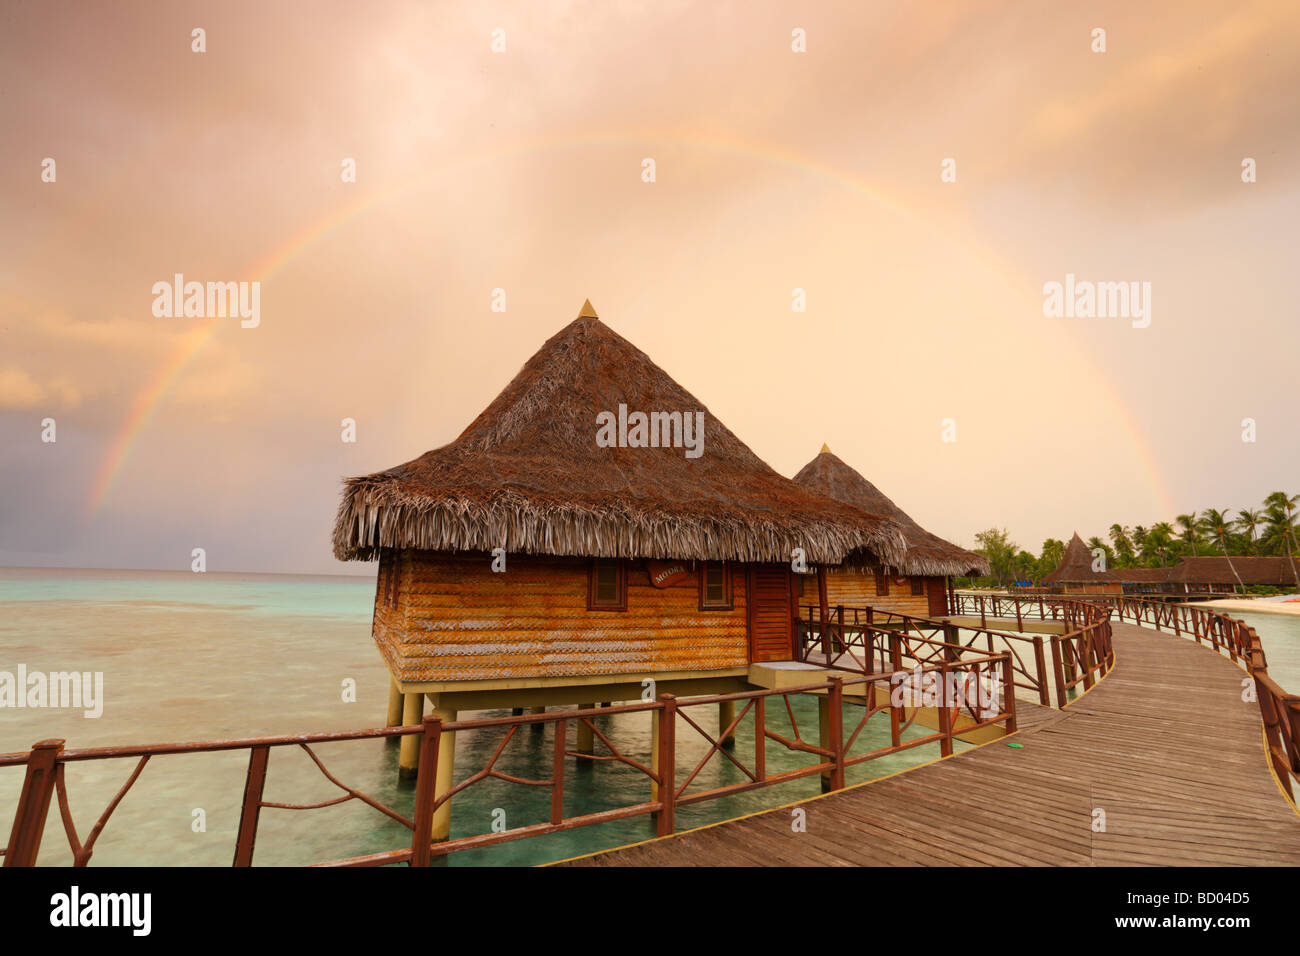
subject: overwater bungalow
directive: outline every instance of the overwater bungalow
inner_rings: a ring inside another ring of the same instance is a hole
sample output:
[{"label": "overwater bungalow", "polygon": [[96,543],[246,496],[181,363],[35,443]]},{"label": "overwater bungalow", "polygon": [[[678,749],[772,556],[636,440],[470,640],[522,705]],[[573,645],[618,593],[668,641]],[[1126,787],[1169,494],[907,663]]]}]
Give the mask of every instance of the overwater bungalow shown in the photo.
[{"label": "overwater bungalow", "polygon": [[[658,692],[684,696],[753,690],[749,669],[759,662],[795,660],[796,565],[901,565],[907,543],[894,521],[816,494],[775,472],[644,353],[601,322],[588,301],[576,319],[548,340],[489,406],[454,441],[386,471],[346,480],[332,540],[339,560],[379,560],[372,635],[392,674],[388,726],[420,723],[426,698],[445,721],[459,711],[637,700],[650,680]],[[454,746],[439,749],[438,792],[450,786]],[[400,766],[413,771],[418,757],[418,737],[405,736]],[[449,820],[444,814],[434,825],[445,836]]]},{"label": "overwater bungalow", "polygon": [[[907,547],[899,564],[868,567],[857,565],[826,568],[824,602],[832,607],[872,608],[877,612],[891,612],[917,617],[941,617],[948,613],[948,593],[954,576],[990,573],[987,558],[942,539],[923,528],[872,483],[823,445],[821,451],[796,474],[794,481],[802,487],[855,508],[868,515],[886,515],[902,528]],[[810,589],[819,582],[801,576],[799,594],[801,604],[816,605],[822,596]]]}]

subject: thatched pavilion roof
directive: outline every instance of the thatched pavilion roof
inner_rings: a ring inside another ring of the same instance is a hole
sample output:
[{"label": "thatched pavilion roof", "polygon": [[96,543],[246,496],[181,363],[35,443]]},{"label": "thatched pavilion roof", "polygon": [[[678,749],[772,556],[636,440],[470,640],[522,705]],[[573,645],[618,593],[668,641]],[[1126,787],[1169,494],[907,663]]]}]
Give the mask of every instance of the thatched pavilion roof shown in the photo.
[{"label": "thatched pavilion roof", "polygon": [[1108,572],[1096,572],[1092,570],[1093,555],[1076,531],[1066,548],[1062,562],[1059,567],[1043,578],[1044,582],[1049,584],[1064,583],[1104,583],[1111,580]]},{"label": "thatched pavilion roof", "polygon": [[1167,580],[1172,583],[1235,585],[1240,577],[1241,583],[1248,585],[1267,585],[1286,588],[1295,588],[1297,584],[1290,557],[1282,556],[1233,556],[1230,563],[1225,556],[1183,556],[1176,565],[1168,570]]},{"label": "thatched pavilion roof", "polygon": [[[341,560],[374,559],[382,547],[451,551],[505,548],[507,552],[612,557],[789,561],[794,548],[803,548],[808,561],[837,564],[847,559],[897,562],[905,548],[900,528],[884,517],[864,514],[812,494],[775,472],[645,354],[601,322],[587,302],[578,318],[550,338],[488,407],[453,442],[389,470],[346,480],[334,532],[334,553]],[[704,412],[704,454],[688,459],[682,447],[599,447],[596,441],[598,412],[617,412],[621,403],[630,411]]]},{"label": "thatched pavilion roof", "polygon": [[1132,568],[1117,568],[1109,569],[1104,577],[1112,583],[1145,584],[1158,584],[1167,582],[1171,568],[1130,567]]},{"label": "thatched pavilion roof", "polygon": [[884,515],[893,519],[903,530],[907,548],[899,569],[908,574],[941,576],[990,573],[989,565],[985,557],[957,546],[925,530],[869,481],[831,452],[828,446],[823,445],[821,452],[795,475],[794,481],[803,487],[856,508],[866,513]]}]

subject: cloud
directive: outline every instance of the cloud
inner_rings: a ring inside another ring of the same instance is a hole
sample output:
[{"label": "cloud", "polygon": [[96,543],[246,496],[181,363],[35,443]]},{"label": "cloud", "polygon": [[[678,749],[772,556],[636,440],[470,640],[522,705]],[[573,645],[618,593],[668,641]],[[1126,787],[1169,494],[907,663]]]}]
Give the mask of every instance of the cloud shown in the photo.
[{"label": "cloud", "polygon": [[81,394],[77,388],[64,380],[54,381],[43,385],[24,369],[17,366],[0,367],[0,410],[23,410],[43,408],[53,411],[75,408],[81,403]]}]

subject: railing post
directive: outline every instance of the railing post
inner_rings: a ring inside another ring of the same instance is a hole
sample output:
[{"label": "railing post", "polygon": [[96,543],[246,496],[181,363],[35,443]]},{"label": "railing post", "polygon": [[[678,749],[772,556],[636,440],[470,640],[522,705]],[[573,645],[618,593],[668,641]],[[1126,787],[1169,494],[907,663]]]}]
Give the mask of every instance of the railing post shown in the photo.
[{"label": "railing post", "polygon": [[656,771],[659,777],[658,799],[662,806],[658,813],[657,834],[662,837],[673,833],[675,826],[675,735],[677,700],[673,694],[664,694],[659,696],[662,707],[658,715],[659,725],[657,763]]},{"label": "railing post", "polygon": [[[901,734],[903,707],[895,706],[894,693],[895,686],[893,677],[887,688],[889,706],[891,737],[891,745],[896,748],[901,745]],[[874,703],[874,695],[869,702]],[[875,693],[874,685],[871,692]]]},{"label": "railing post", "polygon": [[941,626],[944,634],[944,656],[946,660],[955,661],[960,659],[960,643],[959,630],[956,624],[946,623]]},{"label": "railing post", "polygon": [[265,782],[266,770],[269,758],[269,747],[264,745],[251,747],[244,794],[233,865],[237,867],[246,867],[251,866]]},{"label": "railing post", "polygon": [[1066,689],[1059,635],[1054,634],[1050,635],[1054,675],[1057,693],[1058,709],[1063,709],[1066,704]]},{"label": "railing post", "polygon": [[1015,603],[1017,627],[1017,631],[1023,633],[1023,626],[1021,604],[1018,598]]},{"label": "railing post", "polygon": [[415,867],[428,866],[431,855],[432,829],[439,749],[442,730],[442,719],[435,714],[425,715],[422,722],[423,730],[420,747],[414,811],[415,821],[412,840],[412,854],[410,866]]},{"label": "railing post", "polygon": [[562,718],[555,722],[552,779],[552,793],[550,821],[552,825],[559,825],[563,819],[564,775],[567,740],[567,720]]},{"label": "railing post", "polygon": [[901,642],[898,634],[891,631],[889,635],[891,660],[893,671],[897,672],[903,669],[902,662]]},{"label": "railing post", "polygon": [[755,697],[755,774],[757,781],[761,782],[766,779],[766,773],[765,756],[767,735],[765,725],[765,697]]},{"label": "railing post", "polygon": [[938,695],[938,721],[939,725],[941,756],[946,757],[953,754],[952,715],[949,708],[948,693],[948,686],[949,664],[945,661],[940,666],[939,677],[940,681]]},{"label": "railing post", "polygon": [[828,700],[829,716],[828,728],[830,745],[833,755],[832,759],[834,764],[830,778],[830,790],[842,790],[845,785],[845,761],[843,731],[843,691],[842,678],[833,675],[829,680]]},{"label": "railing post", "polygon": [[1040,703],[1043,707],[1050,707],[1050,694],[1046,668],[1042,635],[1034,635],[1033,639],[1036,673]]},{"label": "railing post", "polygon": [[844,625],[844,606],[841,604],[836,606],[836,622],[838,634],[838,646],[836,649],[837,653],[843,653],[846,649],[846,643]]},{"label": "railing post", "polygon": [[1003,711],[1008,714],[1006,726],[1007,734],[1015,733],[1018,728],[1016,714],[1014,672],[1011,655],[1009,651],[1004,657],[1002,667],[1003,691]]},{"label": "railing post", "polygon": [[4,859],[4,867],[35,866],[50,804],[55,789],[58,761],[65,743],[65,739],[46,739],[33,744],[27,760],[25,777]]},{"label": "railing post", "polygon": [[1091,634],[1088,629],[1078,630],[1076,660],[1082,669],[1082,678],[1085,691],[1089,690],[1093,685],[1092,671],[1096,657]]}]

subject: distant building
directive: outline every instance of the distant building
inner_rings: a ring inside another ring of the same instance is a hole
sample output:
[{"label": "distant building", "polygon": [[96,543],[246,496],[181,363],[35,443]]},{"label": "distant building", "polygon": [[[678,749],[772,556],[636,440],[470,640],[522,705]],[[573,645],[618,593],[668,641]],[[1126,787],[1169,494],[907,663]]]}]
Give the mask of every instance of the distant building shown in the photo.
[{"label": "distant building", "polygon": [[1223,556],[1205,556],[1201,557],[1182,557],[1174,567],[1168,569],[1166,580],[1171,593],[1220,593],[1240,590],[1242,586],[1263,585],[1286,589],[1298,588],[1295,559],[1285,556],[1235,556],[1230,558]]},{"label": "distant building", "polygon": [[1093,555],[1076,533],[1071,540],[1061,565],[1043,580],[1052,590],[1065,593],[1197,595],[1206,596],[1238,593],[1250,586],[1269,586],[1281,589],[1300,589],[1297,562],[1288,556],[1201,556],[1181,557],[1174,566],[1166,568],[1110,568],[1104,571],[1093,571]]},{"label": "distant building", "polygon": [[1122,583],[1111,578],[1108,571],[1093,570],[1094,556],[1076,531],[1067,546],[1061,565],[1044,578],[1044,583],[1054,591],[1066,593],[1117,594],[1123,591]]}]

